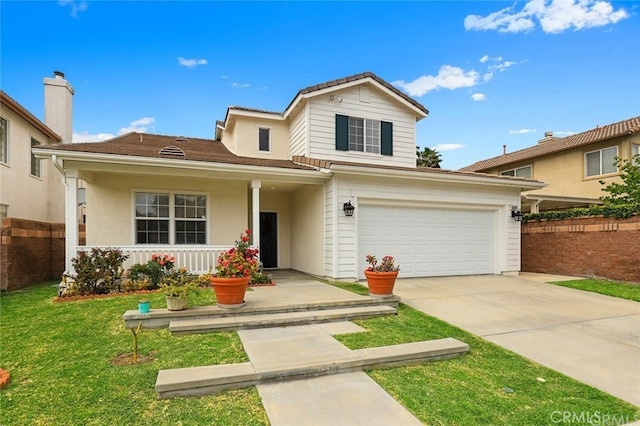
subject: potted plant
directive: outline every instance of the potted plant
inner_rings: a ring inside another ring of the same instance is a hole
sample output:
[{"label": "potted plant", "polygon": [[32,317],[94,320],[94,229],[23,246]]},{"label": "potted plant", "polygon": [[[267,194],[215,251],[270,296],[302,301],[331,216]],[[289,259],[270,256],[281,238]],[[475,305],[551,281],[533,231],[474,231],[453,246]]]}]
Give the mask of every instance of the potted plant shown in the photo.
[{"label": "potted plant", "polygon": [[145,298],[138,300],[138,309],[140,313],[149,313],[150,309],[150,300]]},{"label": "potted plant", "polygon": [[369,289],[369,294],[374,297],[390,297],[393,292],[393,288],[400,268],[394,264],[394,258],[391,256],[384,256],[380,265],[374,255],[367,255],[365,260],[369,263],[369,267],[364,272],[365,276],[366,276]]},{"label": "potted plant", "polygon": [[217,260],[216,273],[210,279],[216,295],[218,306],[226,308],[232,308],[244,306],[244,298],[247,286],[253,274],[259,271],[260,267],[258,259],[258,250],[250,247],[249,242],[250,230],[246,230],[239,240],[235,242],[235,246],[221,254]]},{"label": "potted plant", "polygon": [[183,267],[177,271],[164,277],[160,283],[160,287],[166,296],[167,310],[174,311],[187,309],[189,293],[195,289],[195,284],[193,279],[188,273],[187,269]]}]

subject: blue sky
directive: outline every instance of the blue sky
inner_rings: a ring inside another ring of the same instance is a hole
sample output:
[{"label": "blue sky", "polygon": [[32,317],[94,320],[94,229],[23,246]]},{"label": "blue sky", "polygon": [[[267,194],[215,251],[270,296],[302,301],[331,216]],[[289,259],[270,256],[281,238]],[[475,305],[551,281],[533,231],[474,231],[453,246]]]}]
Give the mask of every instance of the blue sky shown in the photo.
[{"label": "blue sky", "polygon": [[505,144],[509,152],[535,144],[548,131],[564,136],[640,115],[640,1],[546,0],[517,1],[303,2],[38,1],[4,1],[0,1],[0,87],[35,115],[43,120],[43,77],[51,77],[55,69],[63,72],[74,88],[74,141],[99,140],[133,130],[169,135],[213,138],[215,121],[224,119],[227,106],[236,105],[283,112],[300,88],[369,70],[417,99],[431,111],[417,126],[417,145],[437,148],[442,155],[444,168],[457,169],[481,159],[500,155]]}]

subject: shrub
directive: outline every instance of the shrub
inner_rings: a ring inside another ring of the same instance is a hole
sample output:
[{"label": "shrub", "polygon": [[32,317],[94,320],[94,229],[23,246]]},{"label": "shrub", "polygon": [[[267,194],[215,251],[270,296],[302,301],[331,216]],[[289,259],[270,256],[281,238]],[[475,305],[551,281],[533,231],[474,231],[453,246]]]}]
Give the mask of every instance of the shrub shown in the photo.
[{"label": "shrub", "polygon": [[549,211],[538,213],[527,214],[523,216],[522,221],[524,223],[531,221],[550,220],[559,220],[591,216],[596,216],[613,217],[617,219],[621,219],[640,214],[640,204],[628,204],[626,205],[599,205],[586,208],[578,208],[555,211]]},{"label": "shrub", "polygon": [[133,265],[128,272],[128,277],[131,282],[130,287],[135,287],[137,286],[144,289],[157,289],[166,277],[174,272],[174,266],[175,258],[166,254],[161,256],[154,253],[149,261],[143,264],[137,263]]},{"label": "shrub", "polygon": [[[97,248],[93,248],[89,253],[85,252],[80,252],[76,258],[72,259],[72,264],[75,270],[75,275],[65,275],[62,280],[68,284],[65,293],[70,294],[84,295],[91,294],[104,294],[116,291],[121,291],[122,282],[121,278],[124,271],[122,267],[123,262],[128,258],[128,255],[123,254],[121,250],[112,248],[101,249]],[[72,282],[67,281],[70,277]]]}]

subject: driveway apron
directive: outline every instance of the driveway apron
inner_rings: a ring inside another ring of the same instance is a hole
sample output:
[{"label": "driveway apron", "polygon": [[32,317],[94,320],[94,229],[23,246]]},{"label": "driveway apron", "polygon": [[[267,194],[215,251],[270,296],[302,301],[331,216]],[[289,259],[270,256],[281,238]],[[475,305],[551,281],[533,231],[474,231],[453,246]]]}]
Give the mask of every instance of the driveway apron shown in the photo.
[{"label": "driveway apron", "polygon": [[393,293],[402,297],[402,302],[418,310],[441,319],[539,363],[640,407],[640,303],[510,276],[469,276],[460,277],[398,279]]}]

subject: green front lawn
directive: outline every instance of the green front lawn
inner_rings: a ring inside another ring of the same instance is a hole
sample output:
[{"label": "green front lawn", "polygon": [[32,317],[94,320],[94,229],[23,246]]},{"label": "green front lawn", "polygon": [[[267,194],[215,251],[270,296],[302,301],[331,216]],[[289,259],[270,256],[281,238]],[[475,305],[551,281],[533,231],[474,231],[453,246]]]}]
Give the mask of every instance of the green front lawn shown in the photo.
[{"label": "green front lawn", "polygon": [[[140,356],[153,356],[154,361],[135,365],[113,365],[109,362],[120,354],[132,352],[132,333],[123,327],[122,314],[127,310],[136,308],[138,296],[124,296],[106,299],[59,303],[51,302],[57,290],[50,283],[0,295],[0,367],[11,372],[12,383],[0,393],[0,425],[178,425],[263,425],[269,422],[255,387],[205,397],[158,400],[154,388],[158,370],[221,363],[245,362],[247,358],[236,333],[216,333],[173,338],[167,330],[142,330],[139,339]],[[525,425],[554,423],[551,416],[566,412],[596,412],[617,416],[640,417],[640,409],[523,358],[441,321],[402,305],[398,316],[357,321],[370,332],[339,336],[339,340],[351,348],[384,345],[435,338],[454,337],[469,344],[472,350],[464,357],[419,366],[370,371],[370,375],[426,424],[474,425],[481,424]],[[192,300],[192,305],[212,304],[214,299],[211,290],[201,289]],[[164,295],[151,294],[152,307],[164,307]]]},{"label": "green front lawn", "polygon": [[602,279],[581,279],[577,280],[552,282],[550,284],[558,285],[581,290],[594,292],[606,295],[640,302],[640,284],[629,283],[613,281]]}]

